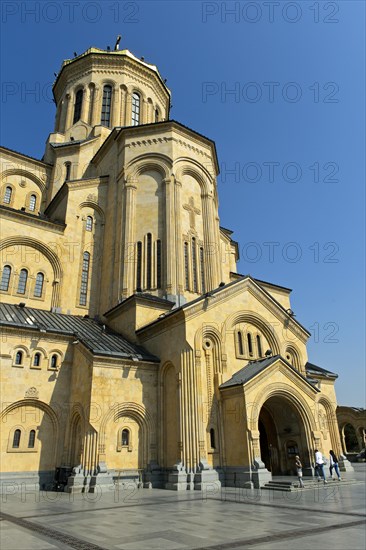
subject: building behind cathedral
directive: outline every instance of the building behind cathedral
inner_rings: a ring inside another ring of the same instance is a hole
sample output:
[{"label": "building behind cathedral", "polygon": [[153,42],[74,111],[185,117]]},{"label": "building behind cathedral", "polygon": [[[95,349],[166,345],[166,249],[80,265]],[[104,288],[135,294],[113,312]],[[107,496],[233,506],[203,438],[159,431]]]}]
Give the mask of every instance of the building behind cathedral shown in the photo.
[{"label": "building behind cathedral", "polygon": [[[237,273],[238,247],[230,230],[220,226],[217,189],[218,163],[215,142],[169,117],[171,94],[156,66],[136,57],[127,50],[105,51],[92,47],[83,54],[63,63],[53,87],[56,109],[55,126],[47,141],[42,161],[1,147],[1,304],[2,344],[1,355],[2,401],[1,478],[4,483],[25,482],[49,486],[55,478],[64,482],[67,491],[85,491],[132,479],[146,487],[161,487],[179,490],[200,489],[212,483],[258,488],[273,475],[294,473],[294,455],[300,454],[306,474],[311,476],[314,448],[342,455],[347,449],[341,439],[336,415],[335,374],[308,362],[306,346],[310,334],[293,315],[290,302],[290,289]],[[364,444],[364,420],[354,429],[360,448]],[[347,459],[341,460],[342,469],[350,468]]]}]

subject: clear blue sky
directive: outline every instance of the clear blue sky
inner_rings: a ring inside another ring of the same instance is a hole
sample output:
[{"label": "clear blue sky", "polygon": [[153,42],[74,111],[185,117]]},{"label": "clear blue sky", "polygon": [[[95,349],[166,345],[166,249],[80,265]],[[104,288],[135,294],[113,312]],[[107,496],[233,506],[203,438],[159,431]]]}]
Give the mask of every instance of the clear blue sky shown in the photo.
[{"label": "clear blue sky", "polygon": [[309,361],[340,374],[336,387],[339,404],[365,407],[365,257],[364,253],[365,217],[365,103],[365,5],[364,1],[310,2],[178,2],[125,2],[111,1],[7,2],[2,3],[2,144],[38,158],[42,157],[46,137],[53,130],[54,112],[50,87],[63,59],[81,53],[90,46],[113,47],[116,35],[122,34],[121,46],[157,65],[173,93],[171,117],[215,140],[222,172],[219,183],[221,225],[233,229],[241,251],[239,272],[292,288],[292,307],[299,321],[313,333],[308,346]]}]

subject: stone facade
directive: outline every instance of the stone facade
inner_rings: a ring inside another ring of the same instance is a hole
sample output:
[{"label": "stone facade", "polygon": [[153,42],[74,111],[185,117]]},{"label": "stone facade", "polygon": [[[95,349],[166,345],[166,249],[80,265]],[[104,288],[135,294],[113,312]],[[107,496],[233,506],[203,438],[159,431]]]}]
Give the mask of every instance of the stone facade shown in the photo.
[{"label": "stone facade", "polygon": [[[3,333],[1,356],[2,392],[2,479],[7,483],[23,480],[44,484],[52,482],[57,468],[67,474],[66,490],[95,490],[95,485],[132,479],[141,484],[178,490],[200,489],[213,484],[258,486],[272,474],[294,472],[294,454],[300,453],[307,473],[311,475],[314,448],[343,453],[336,418],[335,374],[308,363],[306,345],[310,334],[292,315],[289,289],[236,273],[238,248],[231,231],[219,226],[217,186],[218,164],[214,142],[169,118],[170,94],[156,67],[126,51],[104,51],[93,48],[78,57],[64,62],[54,85],[56,116],[54,132],[49,136],[42,162],[2,147],[1,152],[1,292]],[[90,341],[87,326],[100,331],[97,341]],[[49,312],[43,323],[38,310]],[[112,334],[117,348],[109,347]]]}]

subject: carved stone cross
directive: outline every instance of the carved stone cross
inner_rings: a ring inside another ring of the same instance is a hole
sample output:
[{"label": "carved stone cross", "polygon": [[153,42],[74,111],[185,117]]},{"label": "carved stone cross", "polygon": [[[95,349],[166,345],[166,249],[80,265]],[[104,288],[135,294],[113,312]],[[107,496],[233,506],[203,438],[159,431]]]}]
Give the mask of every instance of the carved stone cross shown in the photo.
[{"label": "carved stone cross", "polygon": [[197,215],[202,214],[200,210],[194,206],[194,198],[190,196],[188,203],[188,204],[183,205],[183,208],[187,210],[189,213],[190,223],[190,227],[195,230],[195,215]]}]

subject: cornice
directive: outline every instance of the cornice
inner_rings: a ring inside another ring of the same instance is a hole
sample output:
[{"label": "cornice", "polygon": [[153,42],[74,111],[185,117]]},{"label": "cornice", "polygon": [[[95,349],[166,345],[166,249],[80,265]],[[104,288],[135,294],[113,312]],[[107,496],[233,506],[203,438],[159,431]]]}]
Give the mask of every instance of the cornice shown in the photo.
[{"label": "cornice", "polygon": [[0,146],[0,153],[1,153],[5,156],[14,157],[18,158],[22,160],[28,164],[32,165],[37,164],[35,165],[42,167],[44,170],[46,174],[48,170],[52,170],[53,166],[33,157],[24,154],[5,147],[4,146]]},{"label": "cornice", "polygon": [[128,57],[119,57],[109,56],[108,52],[94,53],[89,54],[75,63],[64,65],[62,69],[62,73],[54,86],[54,95],[57,102],[61,99],[68,86],[73,84],[93,73],[97,74],[124,75],[128,77],[132,76],[136,80],[140,79],[140,83],[146,85],[148,83],[165,106],[170,100],[170,93],[161,79],[160,75],[151,68],[141,65],[136,61]]},{"label": "cornice", "polygon": [[56,233],[63,233],[66,227],[66,224],[43,219],[34,215],[28,213],[10,209],[0,204],[0,216],[8,218],[13,218],[18,222],[25,223],[31,225],[38,225]]},{"label": "cornice", "polygon": [[[313,387],[300,376],[300,374],[292,370],[287,366],[282,363],[281,359],[271,365],[266,369],[260,372],[260,376],[256,375],[247,382],[242,384],[247,391],[253,390],[256,386],[261,386],[265,387],[267,381],[271,379],[274,371],[280,372],[284,376],[297,386],[301,385],[301,389],[308,396],[313,399],[319,392],[316,388]],[[282,384],[278,381],[278,385]]]}]

